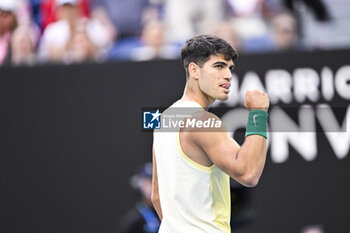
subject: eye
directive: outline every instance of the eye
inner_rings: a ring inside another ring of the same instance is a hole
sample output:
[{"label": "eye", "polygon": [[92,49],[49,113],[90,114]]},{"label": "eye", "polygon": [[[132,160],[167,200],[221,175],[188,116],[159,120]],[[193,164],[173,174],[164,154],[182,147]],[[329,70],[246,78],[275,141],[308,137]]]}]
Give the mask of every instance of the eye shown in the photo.
[{"label": "eye", "polygon": [[222,64],[219,64],[215,65],[216,68],[221,69],[224,67]]},{"label": "eye", "polygon": [[235,67],[236,66],[230,66],[229,68],[232,74],[233,70],[234,72]]}]

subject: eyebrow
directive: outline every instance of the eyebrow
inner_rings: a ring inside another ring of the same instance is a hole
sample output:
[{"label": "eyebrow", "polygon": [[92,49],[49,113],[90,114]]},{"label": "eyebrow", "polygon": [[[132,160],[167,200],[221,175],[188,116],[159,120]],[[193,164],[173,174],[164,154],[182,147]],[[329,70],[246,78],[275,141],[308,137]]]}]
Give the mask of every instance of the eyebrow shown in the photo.
[{"label": "eyebrow", "polygon": [[[220,65],[224,66],[225,67],[229,66],[228,65],[228,63],[220,61],[213,63],[213,66]],[[229,69],[232,70],[236,67],[235,66],[234,64],[230,66]]]},{"label": "eyebrow", "polygon": [[219,61],[214,63],[213,62],[213,66],[218,65],[222,65],[226,67],[228,64],[224,62]]}]

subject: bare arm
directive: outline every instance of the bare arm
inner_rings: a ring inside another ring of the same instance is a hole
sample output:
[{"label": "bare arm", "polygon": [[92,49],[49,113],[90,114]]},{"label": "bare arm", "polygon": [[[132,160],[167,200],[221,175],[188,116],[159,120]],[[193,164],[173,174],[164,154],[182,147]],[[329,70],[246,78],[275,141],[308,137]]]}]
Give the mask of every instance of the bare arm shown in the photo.
[{"label": "bare arm", "polygon": [[161,221],[162,219],[162,213],[159,196],[158,184],[157,171],[155,153],[154,148],[152,149],[153,159],[153,168],[152,185],[152,194],[151,199],[154,207]]},{"label": "bare arm", "polygon": [[242,184],[250,187],[255,186],[258,182],[262,173],[266,158],[266,139],[259,135],[251,135],[246,138],[242,146],[240,146],[226,133],[222,132],[218,133],[196,133],[197,135],[193,137],[194,142],[198,144],[205,152],[213,163],[222,170],[236,180]]},{"label": "bare arm", "polygon": [[[213,163],[230,176],[245,186],[253,186],[257,185],[263,170],[266,158],[266,140],[263,136],[257,135],[251,135],[246,138],[242,146],[239,146],[236,141],[231,138],[227,133],[225,128],[223,126],[220,132],[191,132],[188,138],[202,149]],[[246,97],[245,105],[249,110],[256,109],[263,109],[267,110],[269,103],[267,95],[258,91],[248,91]],[[212,113],[206,113],[210,115]]]}]

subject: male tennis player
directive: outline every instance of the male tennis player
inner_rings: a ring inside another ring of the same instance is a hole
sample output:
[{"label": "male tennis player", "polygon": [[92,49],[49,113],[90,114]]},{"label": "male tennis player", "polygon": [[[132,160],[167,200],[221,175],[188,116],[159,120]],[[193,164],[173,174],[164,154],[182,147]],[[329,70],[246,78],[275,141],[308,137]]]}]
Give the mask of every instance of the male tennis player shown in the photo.
[{"label": "male tennis player", "polygon": [[154,132],[153,153],[153,186],[152,201],[161,220],[160,233],[230,233],[230,193],[229,176],[242,184],[249,187],[257,185],[265,163],[266,155],[267,121],[269,102],[268,96],[264,93],[257,91],[247,91],[245,98],[245,106],[249,111],[245,142],[240,147],[228,134],[223,125],[219,126],[219,130],[201,129],[202,124],[193,124],[194,120],[199,121],[209,119],[220,120],[217,116],[207,111],[208,107],[216,100],[228,100],[234,62],[237,57],[236,51],[229,43],[217,37],[208,35],[201,35],[189,39],[182,49],[181,55],[187,78],[186,86],[182,98],[169,108],[194,108],[192,117],[183,119],[187,122],[191,122],[190,127],[182,127],[174,132]]}]

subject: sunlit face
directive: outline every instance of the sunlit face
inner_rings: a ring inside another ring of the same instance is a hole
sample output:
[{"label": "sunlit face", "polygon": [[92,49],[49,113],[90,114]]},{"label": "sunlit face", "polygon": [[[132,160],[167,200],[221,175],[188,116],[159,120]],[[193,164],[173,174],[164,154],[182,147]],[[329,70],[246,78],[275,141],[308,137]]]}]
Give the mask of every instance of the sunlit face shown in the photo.
[{"label": "sunlit face", "polygon": [[207,97],[210,102],[214,102],[214,100],[227,100],[229,97],[230,88],[232,77],[232,71],[234,68],[234,64],[232,60],[226,61],[224,55],[221,54],[217,56],[212,55],[208,61],[200,68],[200,74],[198,80],[199,86],[203,94]]}]

